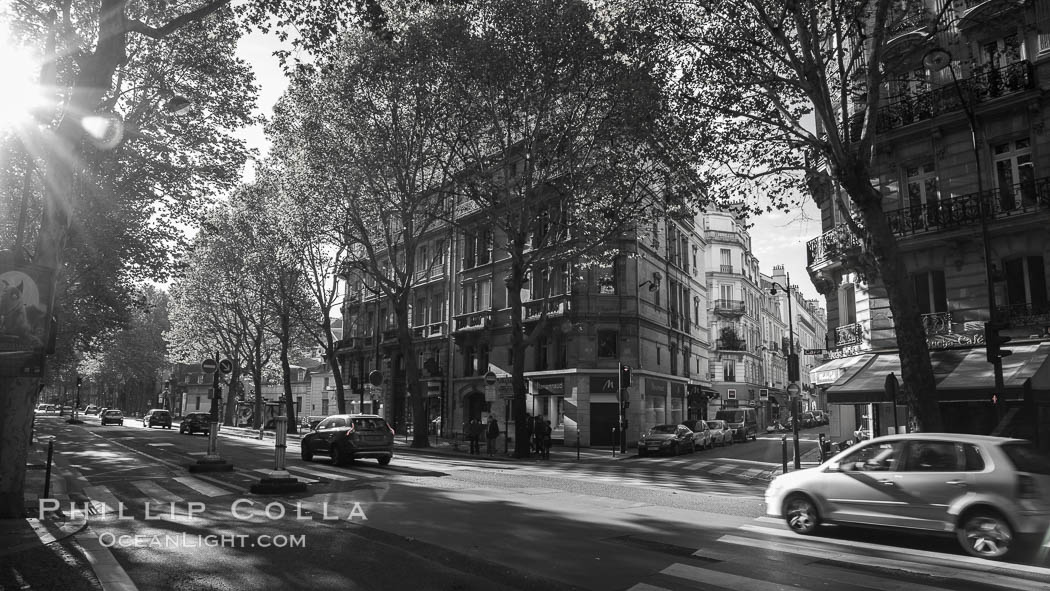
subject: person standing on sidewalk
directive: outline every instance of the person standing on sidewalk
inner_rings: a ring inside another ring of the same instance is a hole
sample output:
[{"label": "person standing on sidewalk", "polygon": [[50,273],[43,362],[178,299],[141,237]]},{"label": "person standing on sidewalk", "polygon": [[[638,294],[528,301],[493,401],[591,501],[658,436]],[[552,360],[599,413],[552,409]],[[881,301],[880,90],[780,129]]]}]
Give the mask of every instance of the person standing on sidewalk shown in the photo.
[{"label": "person standing on sidewalk", "polygon": [[543,433],[541,444],[542,459],[550,459],[550,450],[552,443],[552,429],[550,420],[545,420],[542,425],[541,429]]},{"label": "person standing on sidewalk", "polygon": [[469,442],[471,455],[480,455],[480,438],[483,428],[477,419],[471,419],[468,428],[467,434]]},{"label": "person standing on sidewalk", "polygon": [[532,437],[533,450],[542,458],[543,446],[543,432],[545,425],[543,418],[543,415],[536,415],[533,420]]},{"label": "person standing on sidewalk", "polygon": [[495,453],[496,449],[496,441],[499,436],[500,431],[497,419],[493,416],[490,416],[486,431],[487,445],[487,450],[488,456],[492,457]]}]

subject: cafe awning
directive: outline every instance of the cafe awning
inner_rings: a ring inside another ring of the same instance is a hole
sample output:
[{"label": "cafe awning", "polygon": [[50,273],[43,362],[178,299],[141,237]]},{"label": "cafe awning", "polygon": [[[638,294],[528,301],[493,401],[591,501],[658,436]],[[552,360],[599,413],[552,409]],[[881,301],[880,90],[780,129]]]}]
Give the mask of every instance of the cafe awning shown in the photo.
[{"label": "cafe awning", "polygon": [[833,384],[846,373],[848,369],[855,366],[864,364],[875,356],[874,354],[865,354],[848,357],[845,357],[829,361],[809,371],[810,382],[818,386]]},{"label": "cafe awning", "polygon": [[[995,388],[993,365],[987,362],[985,348],[937,350],[930,352],[939,402],[986,401]],[[867,360],[850,366],[837,381],[827,389],[827,403],[849,404],[887,402],[884,389],[887,375],[893,372],[900,380],[901,370],[899,357],[896,351],[866,355]],[[1030,379],[1033,391],[1050,391],[1050,365],[1046,362],[1050,354],[1050,343],[1011,344],[1008,348],[1014,353],[1002,360],[1005,392],[999,393],[1002,400],[1022,400],[1025,382]]]}]

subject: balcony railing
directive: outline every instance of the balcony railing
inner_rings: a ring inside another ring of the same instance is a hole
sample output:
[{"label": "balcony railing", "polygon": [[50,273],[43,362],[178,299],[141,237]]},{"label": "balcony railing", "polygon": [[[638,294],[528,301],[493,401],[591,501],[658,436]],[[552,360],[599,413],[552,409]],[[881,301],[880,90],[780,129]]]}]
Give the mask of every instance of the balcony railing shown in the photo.
[{"label": "balcony railing", "polygon": [[413,328],[413,336],[416,338],[425,338],[444,335],[445,333],[445,322],[439,322],[430,324],[419,326]]},{"label": "balcony railing", "polygon": [[931,119],[943,114],[956,111],[964,107],[959,96],[976,104],[1035,87],[1031,63],[1025,59],[997,69],[988,69],[969,78],[958,81],[959,89],[955,88],[954,83],[945,85],[926,92],[901,96],[893,103],[880,108],[877,113],[876,130],[881,133],[921,121]]},{"label": "balcony railing", "polygon": [[733,273],[733,267],[732,265],[728,265],[722,264],[719,269],[721,273]]},{"label": "balcony railing", "polygon": [[[1050,177],[1023,182],[1009,187],[986,190],[983,195],[983,210],[981,194],[976,192],[940,200],[936,202],[886,212],[887,220],[895,235],[906,236],[972,226],[981,223],[983,213],[988,221],[1041,211],[1050,211]],[[860,246],[860,241],[846,225],[840,225],[807,242],[807,264],[811,266],[820,262],[842,256],[851,249]]]},{"label": "balcony railing", "polygon": [[740,340],[732,341],[725,341],[722,339],[716,339],[716,348],[721,351],[747,351],[746,343]]},{"label": "balcony railing", "polygon": [[570,296],[567,294],[561,294],[552,296],[548,298],[533,300],[522,303],[523,317],[524,320],[538,319],[546,309],[547,316],[559,316],[565,314],[570,310]]},{"label": "balcony railing", "polygon": [[940,313],[934,313],[922,314],[921,318],[926,335],[945,334],[950,334],[953,332],[952,327],[952,316],[950,312],[944,312]]},{"label": "balcony railing", "polygon": [[490,317],[490,311],[486,310],[461,315],[454,317],[453,320],[454,331],[458,331],[470,329],[481,329],[488,326]]},{"label": "balcony railing", "polygon": [[737,315],[742,314],[746,311],[746,303],[741,300],[718,299],[714,301],[714,310],[716,313],[731,314]]},{"label": "balcony railing", "polygon": [[[1045,301],[1040,303],[1022,303],[998,306],[995,320],[1008,323],[1012,327],[1037,327],[1035,331],[1044,331],[1046,326],[1050,324],[1050,303]],[[1039,336],[1048,336],[1044,333]]]},{"label": "balcony railing", "polygon": [[842,346],[858,344],[862,342],[863,334],[863,329],[861,323],[853,323],[847,325],[836,327],[835,332],[835,346]]}]

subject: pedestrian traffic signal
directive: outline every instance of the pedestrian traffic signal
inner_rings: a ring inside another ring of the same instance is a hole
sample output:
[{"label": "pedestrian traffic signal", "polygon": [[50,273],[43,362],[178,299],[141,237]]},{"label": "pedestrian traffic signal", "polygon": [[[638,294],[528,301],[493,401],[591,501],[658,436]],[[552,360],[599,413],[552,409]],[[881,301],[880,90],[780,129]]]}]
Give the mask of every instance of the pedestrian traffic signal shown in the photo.
[{"label": "pedestrian traffic signal", "polygon": [[1003,349],[1001,347],[1013,339],[1008,336],[1001,335],[999,331],[1006,327],[999,323],[987,322],[985,325],[985,339],[987,360],[989,363],[996,364],[1000,363],[1001,358],[1011,355],[1013,351]]},{"label": "pedestrian traffic signal", "polygon": [[631,367],[620,363],[620,388],[626,388],[631,386]]}]

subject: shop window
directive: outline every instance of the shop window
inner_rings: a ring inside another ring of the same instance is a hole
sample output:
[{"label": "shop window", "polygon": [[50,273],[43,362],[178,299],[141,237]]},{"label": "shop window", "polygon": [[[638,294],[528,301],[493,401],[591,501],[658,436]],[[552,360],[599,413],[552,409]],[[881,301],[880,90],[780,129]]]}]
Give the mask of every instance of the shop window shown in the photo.
[{"label": "shop window", "polygon": [[597,353],[599,358],[618,358],[618,331],[610,330],[599,330],[597,336]]}]

